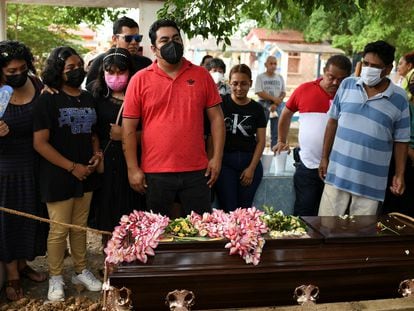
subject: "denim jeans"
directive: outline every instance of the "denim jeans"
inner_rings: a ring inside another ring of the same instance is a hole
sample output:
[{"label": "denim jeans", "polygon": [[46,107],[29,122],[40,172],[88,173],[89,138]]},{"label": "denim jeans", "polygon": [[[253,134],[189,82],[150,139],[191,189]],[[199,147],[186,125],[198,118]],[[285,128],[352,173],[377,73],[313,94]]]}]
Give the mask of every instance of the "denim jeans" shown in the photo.
[{"label": "denim jeans", "polygon": [[240,180],[240,176],[243,170],[247,168],[251,161],[253,153],[249,152],[241,152],[225,152],[223,156],[222,167],[221,172],[215,187],[216,191],[219,208],[227,212],[232,211],[240,207],[247,208],[252,206],[255,194],[263,176],[263,168],[260,161],[256,167],[252,183],[248,186],[242,186]]},{"label": "denim jeans", "polygon": [[324,186],[324,182],[320,178],[318,173],[318,169],[308,169],[301,161],[297,163],[296,170],[294,176],[294,186],[296,197],[294,205],[294,216],[317,216],[318,214],[319,206]]},{"label": "denim jeans", "polygon": [[269,108],[271,104],[267,101],[259,100],[259,104],[263,107],[267,123],[270,119],[270,123],[271,143],[271,148],[277,144],[278,132],[278,126],[279,116],[281,115],[282,111],[285,106],[285,102],[283,102],[279,105],[277,106],[276,111],[278,115],[278,117],[272,118],[269,117],[270,113]]}]

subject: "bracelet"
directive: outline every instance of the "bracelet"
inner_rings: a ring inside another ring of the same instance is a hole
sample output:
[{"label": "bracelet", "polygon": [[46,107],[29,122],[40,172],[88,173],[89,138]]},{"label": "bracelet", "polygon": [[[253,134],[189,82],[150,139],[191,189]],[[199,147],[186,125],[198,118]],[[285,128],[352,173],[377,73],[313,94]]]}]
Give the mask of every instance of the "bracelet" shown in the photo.
[{"label": "bracelet", "polygon": [[74,161],[72,164],[72,167],[67,170],[70,174],[71,173],[75,170],[76,166],[76,164]]},{"label": "bracelet", "polygon": [[103,152],[102,150],[97,150],[99,151],[95,151],[94,150],[93,155],[97,155],[102,156]]}]

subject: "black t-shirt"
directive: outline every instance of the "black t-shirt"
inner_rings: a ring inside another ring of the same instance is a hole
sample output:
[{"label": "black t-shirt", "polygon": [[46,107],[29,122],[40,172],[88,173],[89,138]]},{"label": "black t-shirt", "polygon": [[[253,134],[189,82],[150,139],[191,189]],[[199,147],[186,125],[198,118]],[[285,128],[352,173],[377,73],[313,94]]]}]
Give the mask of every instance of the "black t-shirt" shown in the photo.
[{"label": "black t-shirt", "polygon": [[[35,104],[34,111],[34,131],[49,129],[49,142],[58,152],[71,161],[87,165],[93,154],[92,141],[92,135],[95,131],[95,127],[97,120],[94,97],[88,92],[83,91],[79,97],[73,97],[68,95],[61,90],[58,94],[51,94],[45,93],[39,96]],[[51,202],[60,201],[75,197],[81,197],[85,192],[89,192],[95,189],[97,184],[96,174],[92,174],[84,181],[80,181],[72,174],[66,170],[51,163],[42,157],[40,163],[40,189],[43,202]]]},{"label": "black t-shirt", "polygon": [[[86,85],[88,85],[98,77],[99,69],[103,62],[103,58],[104,58],[106,54],[102,53],[103,54],[98,55],[93,61],[87,74]],[[147,67],[152,64],[152,60],[146,57],[138,55],[132,55],[132,65],[134,69],[134,71],[131,75],[131,76],[138,71]]]},{"label": "black t-shirt", "polygon": [[226,130],[226,139],[224,149],[225,152],[243,151],[244,152],[254,152],[256,145],[256,132],[258,128],[266,128],[267,123],[263,109],[258,103],[252,100],[246,105],[238,105],[231,99],[231,95],[222,96],[222,107]]}]

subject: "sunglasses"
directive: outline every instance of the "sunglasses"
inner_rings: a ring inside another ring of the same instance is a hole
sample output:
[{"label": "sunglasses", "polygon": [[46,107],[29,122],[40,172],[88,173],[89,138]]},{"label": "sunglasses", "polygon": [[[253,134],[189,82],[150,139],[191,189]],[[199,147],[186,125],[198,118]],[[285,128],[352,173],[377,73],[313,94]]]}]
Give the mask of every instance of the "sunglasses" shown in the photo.
[{"label": "sunglasses", "polygon": [[122,37],[125,41],[125,42],[130,43],[133,39],[137,42],[141,42],[143,38],[143,35],[138,34],[134,35],[129,35],[117,34],[118,37]]}]

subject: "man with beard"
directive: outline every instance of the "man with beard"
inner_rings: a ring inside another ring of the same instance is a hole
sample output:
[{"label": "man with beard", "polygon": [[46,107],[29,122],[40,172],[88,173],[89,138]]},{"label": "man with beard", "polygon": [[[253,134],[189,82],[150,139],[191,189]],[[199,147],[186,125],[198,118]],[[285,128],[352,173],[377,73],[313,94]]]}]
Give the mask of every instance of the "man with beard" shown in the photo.
[{"label": "man with beard", "polygon": [[319,205],[324,185],[323,180],[319,178],[318,169],[322,154],[323,137],[328,116],[327,113],[337,90],[342,80],[350,75],[352,66],[350,61],[345,55],[334,55],[328,59],[325,67],[323,76],[314,81],[304,83],[295,90],[290,97],[280,117],[278,128],[278,141],[276,145],[272,150],[279,154],[282,150],[289,150],[289,146],[287,140],[287,136],[292,116],[295,112],[299,111],[299,142],[300,150],[298,154],[299,159],[295,159],[297,163],[294,178],[294,185],[296,197],[294,208],[294,215],[301,216],[317,216]]},{"label": "man with beard", "polygon": [[[170,20],[158,20],[150,27],[149,36],[152,44],[151,49],[157,59],[152,65],[133,76],[128,86],[124,102],[125,106],[123,114],[122,135],[123,147],[128,169],[128,176],[131,187],[141,193],[146,193],[147,210],[170,216],[174,201],[177,197],[182,205],[182,214],[187,215],[193,210],[200,214],[211,210],[210,189],[217,179],[220,172],[225,132],[223,115],[220,105],[221,100],[214,82],[210,75],[204,68],[194,65],[183,57],[183,44],[179,29],[175,22]],[[207,157],[204,140],[204,111],[206,113],[211,125],[211,133],[214,151],[210,161]],[[136,130],[140,122],[142,129],[141,143],[142,147],[141,167],[138,166],[136,150],[137,143]]]}]

